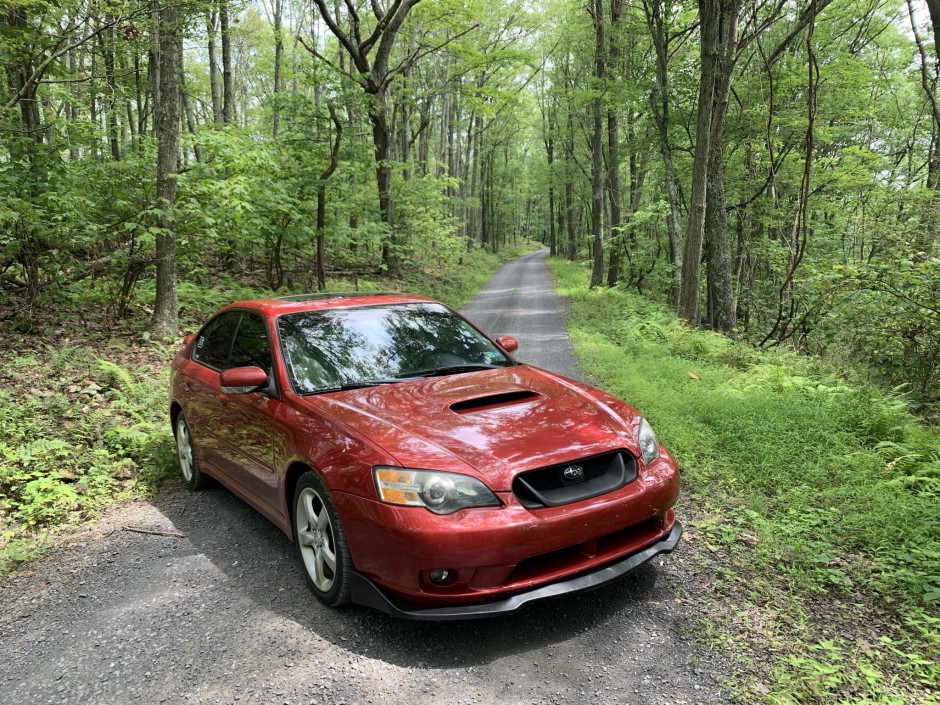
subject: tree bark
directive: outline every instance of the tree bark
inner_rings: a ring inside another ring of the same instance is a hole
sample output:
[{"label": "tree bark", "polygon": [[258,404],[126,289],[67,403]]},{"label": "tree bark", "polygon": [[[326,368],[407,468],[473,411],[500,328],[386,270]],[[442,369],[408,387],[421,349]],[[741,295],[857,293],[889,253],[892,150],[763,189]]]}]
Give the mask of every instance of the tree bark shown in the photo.
[{"label": "tree bark", "polygon": [[593,122],[592,151],[592,220],[593,242],[593,262],[590,287],[593,288],[602,284],[604,271],[603,222],[604,197],[603,148],[603,91],[605,75],[605,66],[604,9],[602,0],[592,0],[592,10],[595,33],[595,66],[594,74],[597,94],[592,102]]},{"label": "tree bark", "polygon": [[207,47],[208,53],[210,89],[212,105],[213,122],[220,125],[223,121],[222,101],[219,72],[216,54],[216,41],[218,30],[218,13],[214,5],[206,14],[207,40]]},{"label": "tree bark", "polygon": [[154,100],[157,140],[156,195],[159,212],[155,222],[160,231],[156,237],[156,294],[151,326],[152,333],[159,339],[174,337],[178,334],[178,308],[176,266],[175,220],[173,213],[176,203],[179,144],[179,111],[178,58],[180,50],[180,31],[176,4],[169,3],[159,11],[159,91]]},{"label": "tree bark", "polygon": [[[19,96],[20,119],[24,134],[32,139],[34,143],[41,143],[43,139],[39,102],[36,97],[37,82],[30,81],[34,71],[29,49],[24,47],[6,67],[8,86],[14,97]],[[27,9],[23,7],[11,7],[0,10],[5,23],[14,34],[27,26]],[[31,161],[34,156],[34,151],[30,148],[27,155]],[[11,101],[6,107],[11,107],[16,104]]]},{"label": "tree bark", "polygon": [[280,127],[280,109],[279,98],[283,89],[282,66],[283,47],[282,20],[283,0],[273,0],[273,26],[275,38],[274,77],[274,84],[273,88],[274,100],[272,136],[277,139]]},{"label": "tree bark", "polygon": [[117,95],[118,91],[115,73],[115,37],[113,23],[113,17],[105,14],[105,19],[108,29],[103,33],[98,35],[101,50],[104,58],[106,83],[108,88],[108,93],[106,101],[107,129],[111,154],[114,161],[120,161],[121,157],[118,122],[117,117]]},{"label": "tree bark", "polygon": [[571,262],[578,259],[578,242],[576,226],[574,195],[574,185],[569,166],[574,163],[574,140],[573,127],[569,108],[567,140],[566,145],[565,201],[565,212],[567,235],[567,257]]},{"label": "tree bark", "polygon": [[692,188],[689,213],[684,239],[682,260],[683,264],[678,311],[679,316],[692,324],[698,324],[700,313],[701,262],[705,223],[707,180],[710,152],[711,120],[719,49],[718,45],[721,14],[721,0],[699,0],[701,73],[699,82],[698,109],[692,179]]},{"label": "tree bark", "polygon": [[325,219],[326,187],[329,179],[335,171],[338,165],[338,157],[342,136],[342,124],[339,120],[333,103],[328,103],[330,116],[335,128],[334,142],[331,149],[330,162],[326,170],[321,173],[318,184],[317,197],[316,239],[317,243],[317,260],[316,265],[318,290],[322,292],[326,288],[325,265]]},{"label": "tree bark", "polygon": [[188,131],[193,137],[193,154],[197,163],[202,163],[202,153],[198,138],[199,134],[198,126],[193,108],[189,99],[185,78],[185,60],[183,50],[182,42],[179,42],[179,56],[178,63],[179,85],[179,92],[182,112],[185,117]]},{"label": "tree bark", "polygon": [[555,201],[554,178],[554,137],[549,137],[545,139],[549,182],[548,187],[549,211],[548,217],[549,221],[549,240],[550,256],[557,256],[557,238],[555,218]]},{"label": "tree bark", "polygon": [[933,191],[930,207],[930,214],[918,240],[916,247],[930,253],[940,227],[940,102],[937,95],[938,72],[940,61],[940,0],[927,0],[927,4],[932,26],[934,41],[934,50],[932,54],[933,72],[928,71],[928,55],[917,24],[912,0],[906,0],[913,34],[920,58],[921,83],[931,107],[931,123],[932,127],[931,144],[928,161],[927,188]]},{"label": "tree bark", "polygon": [[[621,267],[620,252],[623,245],[623,226],[621,208],[621,198],[619,116],[615,100],[608,107],[607,120],[608,155],[607,162],[607,175],[610,218],[609,257],[607,277],[607,286],[612,287],[617,285]],[[617,79],[616,73],[620,70],[620,51],[617,30],[622,12],[622,0],[610,0],[611,18],[608,43],[609,49],[609,68],[611,82]]]},{"label": "tree bark", "polygon": [[235,120],[235,95],[233,75],[229,9],[229,0],[219,0],[219,12],[222,48],[222,74],[223,84],[222,117],[225,124],[233,124]]},{"label": "tree bark", "polygon": [[719,37],[720,50],[717,57],[711,126],[709,164],[707,178],[705,236],[707,243],[706,253],[709,299],[709,321],[712,329],[727,333],[732,331],[736,325],[731,246],[727,223],[727,211],[725,201],[723,152],[725,118],[729,103],[731,82],[738,42],[738,13],[741,0],[732,0],[722,4],[722,14],[720,18]]},{"label": "tree bark", "polygon": [[678,195],[669,134],[670,114],[670,93],[668,63],[668,31],[665,25],[663,10],[663,0],[654,0],[644,3],[646,18],[656,57],[655,83],[651,98],[651,111],[658,135],[659,147],[663,163],[668,210],[666,219],[670,258],[673,275],[673,286],[671,297],[674,304],[678,305],[682,273],[682,229]]}]

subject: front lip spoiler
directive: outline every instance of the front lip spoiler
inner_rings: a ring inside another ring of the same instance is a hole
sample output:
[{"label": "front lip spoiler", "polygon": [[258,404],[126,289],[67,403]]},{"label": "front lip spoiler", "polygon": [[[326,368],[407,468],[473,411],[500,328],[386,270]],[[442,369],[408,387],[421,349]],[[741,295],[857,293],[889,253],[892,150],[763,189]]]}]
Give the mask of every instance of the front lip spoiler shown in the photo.
[{"label": "front lip spoiler", "polygon": [[351,599],[354,603],[373,608],[398,618],[414,620],[441,621],[476,619],[511,614],[534,602],[553,597],[589,591],[605,585],[629,573],[658,554],[671,552],[677,546],[683,530],[680,522],[675,520],[671,531],[666,537],[642,550],[594,571],[494,601],[475,604],[443,605],[423,606],[405,602],[387,595],[372,581],[356,572],[351,573]]}]

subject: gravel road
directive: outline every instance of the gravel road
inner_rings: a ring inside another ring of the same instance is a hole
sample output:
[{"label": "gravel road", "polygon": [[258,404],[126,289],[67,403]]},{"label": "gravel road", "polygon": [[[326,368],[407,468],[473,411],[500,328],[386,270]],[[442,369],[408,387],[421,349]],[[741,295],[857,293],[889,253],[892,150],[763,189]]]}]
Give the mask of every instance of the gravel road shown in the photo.
[{"label": "gravel road", "polygon": [[[646,705],[726,702],[721,677],[728,667],[690,640],[697,614],[681,596],[694,589],[668,557],[660,557],[618,583],[585,595],[543,603],[511,617],[465,623],[428,624],[399,621],[358,606],[335,612],[320,605],[307,588],[284,535],[220,486],[194,495],[172,482],[155,500],[115,506],[98,522],[60,537],[58,547],[0,586],[0,700],[4,705],[52,703],[143,703],[436,704],[630,703]],[[522,360],[577,377],[557,299],[547,281],[543,251],[507,264],[464,312],[490,332],[518,336]],[[127,526],[181,533],[183,537],[133,533]]]}]

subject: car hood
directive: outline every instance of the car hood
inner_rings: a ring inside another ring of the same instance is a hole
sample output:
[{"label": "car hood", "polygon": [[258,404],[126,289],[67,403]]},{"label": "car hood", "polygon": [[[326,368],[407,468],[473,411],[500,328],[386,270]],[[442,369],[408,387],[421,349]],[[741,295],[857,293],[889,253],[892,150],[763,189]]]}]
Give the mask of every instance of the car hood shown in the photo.
[{"label": "car hood", "polygon": [[509,491],[513,477],[520,472],[583,458],[624,447],[639,456],[635,435],[639,416],[633,408],[616,399],[574,381],[527,365],[431,378],[308,397],[311,406],[381,447],[403,467],[454,471],[477,475],[496,491]]}]

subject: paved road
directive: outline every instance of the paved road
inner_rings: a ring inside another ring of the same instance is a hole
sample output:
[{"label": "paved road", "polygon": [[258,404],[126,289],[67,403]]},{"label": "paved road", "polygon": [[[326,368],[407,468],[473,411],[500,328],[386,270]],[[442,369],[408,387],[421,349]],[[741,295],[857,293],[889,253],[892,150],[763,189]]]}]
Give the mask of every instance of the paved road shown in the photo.
[{"label": "paved road", "polygon": [[[405,623],[356,606],[339,612],[323,608],[308,591],[284,535],[221,487],[191,495],[175,484],[152,501],[119,506],[0,587],[0,700],[4,705],[52,703],[182,703],[451,704],[623,703],[646,705],[723,702],[721,689],[712,684],[716,667],[709,653],[695,652],[689,636],[696,616],[672,592],[684,580],[667,557],[637,571],[629,578],[589,594],[542,604],[511,617],[468,623]],[[562,326],[558,302],[545,277],[543,252],[507,264],[465,312],[492,332],[519,336],[521,359],[577,376]],[[182,533],[183,538],[128,532],[126,525]]]}]

